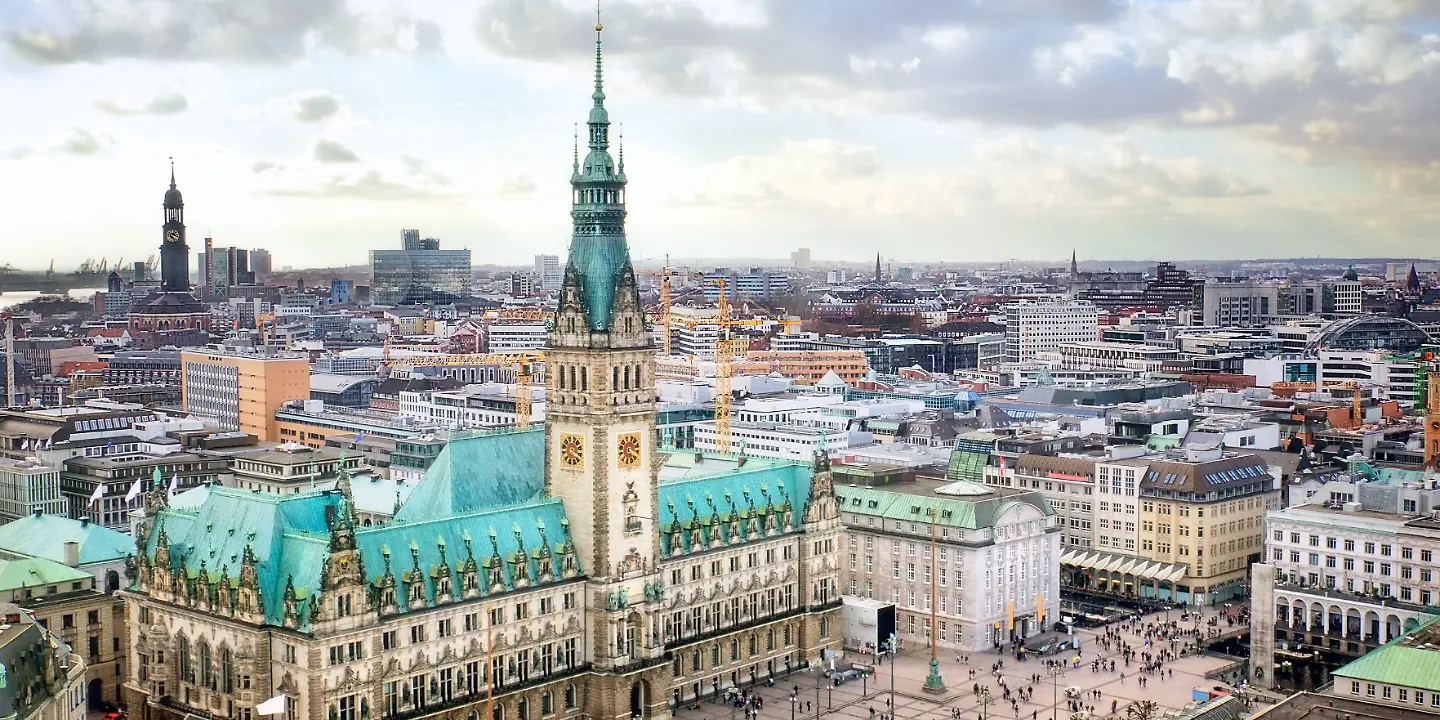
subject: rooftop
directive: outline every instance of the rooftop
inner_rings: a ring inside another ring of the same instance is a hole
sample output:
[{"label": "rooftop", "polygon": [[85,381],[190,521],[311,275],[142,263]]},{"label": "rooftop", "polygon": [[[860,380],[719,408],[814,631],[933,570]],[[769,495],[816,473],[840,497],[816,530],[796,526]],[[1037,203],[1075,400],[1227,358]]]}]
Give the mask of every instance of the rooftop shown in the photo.
[{"label": "rooftop", "polygon": [[0,526],[0,549],[64,563],[64,544],[73,541],[79,545],[79,562],[83,565],[121,560],[134,553],[134,541],[130,536],[97,524],[54,515],[34,514],[17,519]]},{"label": "rooftop", "polygon": [[1405,627],[1405,634],[1338,669],[1332,673],[1338,684],[1342,680],[1361,680],[1440,692],[1440,622],[1433,618],[1426,625],[1417,627],[1410,620]]},{"label": "rooftop", "polygon": [[1358,720],[1409,720],[1418,714],[1409,708],[1404,708],[1332,695],[1307,692],[1301,692],[1251,717],[1255,720],[1345,720],[1352,717]]},{"label": "rooftop", "polygon": [[924,479],[872,488],[837,484],[835,491],[840,512],[868,515],[903,521],[927,522],[934,510],[939,525],[973,530],[991,527],[1009,512],[1020,512],[1020,506],[1029,505],[1042,517],[1055,514],[1045,498],[1036,491],[999,487],[979,486],[991,492],[980,494],[956,494],[969,488],[955,482]]}]

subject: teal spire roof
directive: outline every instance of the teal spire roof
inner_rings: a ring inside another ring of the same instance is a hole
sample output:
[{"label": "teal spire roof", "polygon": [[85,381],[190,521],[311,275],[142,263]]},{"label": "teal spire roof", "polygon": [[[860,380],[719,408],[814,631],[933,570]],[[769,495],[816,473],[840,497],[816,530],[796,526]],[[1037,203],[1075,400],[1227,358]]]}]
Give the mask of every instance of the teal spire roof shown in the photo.
[{"label": "teal spire roof", "polygon": [[577,140],[576,163],[572,171],[572,214],[573,230],[565,277],[566,285],[577,285],[587,324],[591,331],[605,332],[610,329],[613,306],[621,279],[632,270],[625,234],[625,179],[609,153],[609,119],[603,87],[602,27],[597,13],[593,102],[587,121],[587,155],[580,161]]}]

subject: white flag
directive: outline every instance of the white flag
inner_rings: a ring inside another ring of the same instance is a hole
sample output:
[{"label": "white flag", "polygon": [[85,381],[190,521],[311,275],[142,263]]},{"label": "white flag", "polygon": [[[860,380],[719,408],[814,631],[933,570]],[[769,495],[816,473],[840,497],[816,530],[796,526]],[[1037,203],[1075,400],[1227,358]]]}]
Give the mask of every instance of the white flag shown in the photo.
[{"label": "white flag", "polygon": [[168,497],[172,499],[179,489],[178,473],[172,474],[172,479],[169,485],[168,492]]},{"label": "white flag", "polygon": [[125,497],[125,501],[128,503],[132,501],[142,493],[142,485],[141,480],[137,478],[128,491]]},{"label": "white flag", "polygon": [[105,493],[105,485],[100,482],[95,489],[89,499],[89,504],[92,505],[103,497]]},{"label": "white flag", "polygon": [[285,713],[285,696],[281,695],[272,698],[256,706],[255,711],[257,715],[276,715]]}]

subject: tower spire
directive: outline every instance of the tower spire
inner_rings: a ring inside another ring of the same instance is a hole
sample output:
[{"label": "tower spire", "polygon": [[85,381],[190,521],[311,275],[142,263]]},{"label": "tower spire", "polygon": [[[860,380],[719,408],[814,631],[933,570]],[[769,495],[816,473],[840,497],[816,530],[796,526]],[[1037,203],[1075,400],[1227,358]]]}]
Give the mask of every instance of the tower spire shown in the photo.
[{"label": "tower spire", "polygon": [[601,106],[605,97],[603,90],[603,83],[601,37],[602,29],[600,0],[596,1],[596,22],[595,26],[596,36],[594,92],[592,96],[597,107]]},{"label": "tower spire", "polygon": [[623,178],[624,172],[624,143],[623,122],[619,124],[618,146],[618,156],[617,173],[620,178]]},{"label": "tower spire", "polygon": [[176,188],[176,184],[174,163],[173,156],[169,157],[171,174],[170,187],[172,189]]},{"label": "tower spire", "polygon": [[572,183],[578,181],[580,177],[580,167],[578,153],[578,123],[575,122],[573,132],[573,142],[574,144],[572,166]]}]

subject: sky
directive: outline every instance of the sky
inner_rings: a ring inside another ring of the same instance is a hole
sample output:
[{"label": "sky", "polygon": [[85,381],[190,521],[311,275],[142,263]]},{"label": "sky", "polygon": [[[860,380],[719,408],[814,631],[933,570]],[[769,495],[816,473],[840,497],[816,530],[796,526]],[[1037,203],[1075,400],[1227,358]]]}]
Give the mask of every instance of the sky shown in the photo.
[{"label": "sky", "polygon": [[[1219,259],[1300,256],[1434,257],[1440,218],[1440,0],[603,0],[604,80],[613,134],[625,137],[629,239],[637,262],[675,256],[782,258],[803,246],[819,261],[935,262],[1086,259]],[[585,120],[594,77],[595,5],[580,0],[3,0],[0,8],[0,186],[5,202],[0,265],[62,267],[92,257],[137,260],[159,252],[162,197],[173,156],[193,251],[208,233],[220,247],[269,248],[278,267],[366,263],[368,249],[398,247],[401,228],[414,227],[448,247],[470,247],[475,263],[528,264],[535,253],[564,254],[569,240],[568,191],[574,124]]]}]

